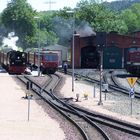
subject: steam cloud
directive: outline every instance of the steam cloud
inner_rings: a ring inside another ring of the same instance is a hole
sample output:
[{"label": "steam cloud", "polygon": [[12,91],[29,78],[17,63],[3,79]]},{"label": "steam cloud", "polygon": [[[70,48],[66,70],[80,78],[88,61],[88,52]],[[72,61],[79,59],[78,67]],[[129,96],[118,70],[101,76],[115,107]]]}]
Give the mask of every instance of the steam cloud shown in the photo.
[{"label": "steam cloud", "polygon": [[[66,39],[71,38],[71,37],[73,33],[73,24],[74,20],[72,19],[66,19],[68,20],[59,17],[55,17],[52,22],[53,24],[53,28],[56,33],[60,36],[61,36],[61,39],[64,38]],[[80,34],[81,37],[91,36],[96,35],[96,34],[92,28],[90,27],[89,23],[85,21],[81,21],[80,25],[77,24],[75,20],[74,26],[74,30],[79,34]]]},{"label": "steam cloud", "polygon": [[89,25],[89,24],[84,22],[83,24],[83,21],[79,27],[78,26],[77,33],[80,34],[81,37],[92,36],[92,35],[96,35],[96,34],[93,30]]},{"label": "steam cloud", "polygon": [[5,37],[4,36],[3,42],[3,46],[2,47],[8,46],[6,47],[11,48],[14,50],[17,50],[18,48],[16,45],[17,40],[18,42],[18,37],[13,35],[15,34],[12,32],[10,33],[9,33],[7,38]]}]

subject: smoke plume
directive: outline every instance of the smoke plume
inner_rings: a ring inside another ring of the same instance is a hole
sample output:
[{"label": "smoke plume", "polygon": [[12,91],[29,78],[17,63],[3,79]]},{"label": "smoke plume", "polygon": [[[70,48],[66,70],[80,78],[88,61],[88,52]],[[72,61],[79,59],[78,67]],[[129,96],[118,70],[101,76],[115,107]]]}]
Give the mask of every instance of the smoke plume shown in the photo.
[{"label": "smoke plume", "polygon": [[89,25],[86,21],[86,23],[84,22],[80,23],[82,24],[77,28],[77,33],[80,34],[80,37],[83,37],[96,35],[96,34],[93,30]]}]

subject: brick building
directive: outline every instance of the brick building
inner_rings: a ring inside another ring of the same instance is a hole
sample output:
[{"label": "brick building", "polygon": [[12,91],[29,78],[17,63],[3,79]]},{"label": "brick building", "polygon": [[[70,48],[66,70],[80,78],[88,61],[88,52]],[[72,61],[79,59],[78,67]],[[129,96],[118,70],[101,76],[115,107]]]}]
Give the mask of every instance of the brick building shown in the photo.
[{"label": "brick building", "polygon": [[[102,47],[103,51],[103,67],[106,68],[113,68],[111,69],[118,68],[124,68],[127,61],[127,53],[128,49],[133,48],[140,48],[140,31],[136,32],[135,32],[129,35],[121,35],[115,32],[106,33],[102,32],[96,33],[96,35],[93,35],[84,37],[80,37],[80,35],[76,34],[74,38],[74,63],[75,68],[96,68],[99,66],[100,60],[100,55],[99,51]],[[71,47],[71,57],[73,53],[72,49],[73,47]]]}]

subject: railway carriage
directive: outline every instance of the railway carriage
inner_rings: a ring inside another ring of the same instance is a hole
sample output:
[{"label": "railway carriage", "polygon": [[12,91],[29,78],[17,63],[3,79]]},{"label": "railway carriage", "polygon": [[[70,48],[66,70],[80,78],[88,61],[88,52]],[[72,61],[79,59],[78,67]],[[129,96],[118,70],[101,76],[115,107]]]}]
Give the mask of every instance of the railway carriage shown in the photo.
[{"label": "railway carriage", "polygon": [[[28,64],[30,64],[32,70],[32,67],[36,67],[36,68],[40,66],[41,71],[44,73],[55,73],[59,65],[59,54],[57,52],[45,51],[40,51],[39,53],[37,52],[28,52]],[[40,61],[40,65],[39,63]]]},{"label": "railway carriage", "polygon": [[130,48],[128,51],[128,55],[126,67],[126,70],[132,74],[136,74],[136,75],[140,76],[140,48]]}]

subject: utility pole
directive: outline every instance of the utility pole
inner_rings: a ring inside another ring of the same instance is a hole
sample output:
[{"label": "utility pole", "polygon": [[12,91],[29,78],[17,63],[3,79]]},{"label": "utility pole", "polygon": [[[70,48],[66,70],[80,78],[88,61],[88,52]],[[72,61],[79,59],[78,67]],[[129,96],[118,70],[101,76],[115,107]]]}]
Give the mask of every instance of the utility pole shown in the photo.
[{"label": "utility pole", "polygon": [[103,76],[103,48],[107,47],[106,46],[106,39],[107,35],[106,37],[106,32],[97,32],[96,34],[96,38],[97,48],[99,49],[100,57],[100,92],[98,105],[103,105],[102,98],[102,90]]},{"label": "utility pole", "polygon": [[[40,54],[41,56],[40,52],[40,48],[41,50],[40,45],[40,35],[38,30],[38,76],[40,76],[40,67],[41,59],[40,56],[41,58]],[[37,17],[37,16],[33,18],[38,19],[38,24],[39,28],[38,26],[39,30],[40,30],[40,17]]]},{"label": "utility pole", "polygon": [[49,0],[46,2],[44,3],[49,5],[49,11],[51,11],[52,5],[53,4],[57,3],[56,2],[51,0]]},{"label": "utility pole", "polygon": [[75,26],[75,14],[74,16],[75,12],[74,14],[75,11],[66,11],[66,13],[73,14],[73,23],[72,27],[73,25],[72,29],[73,27],[72,32],[73,30],[72,35],[72,92],[74,92],[74,61],[75,57],[74,59],[75,51],[74,53],[75,45],[75,32],[74,34]]}]

